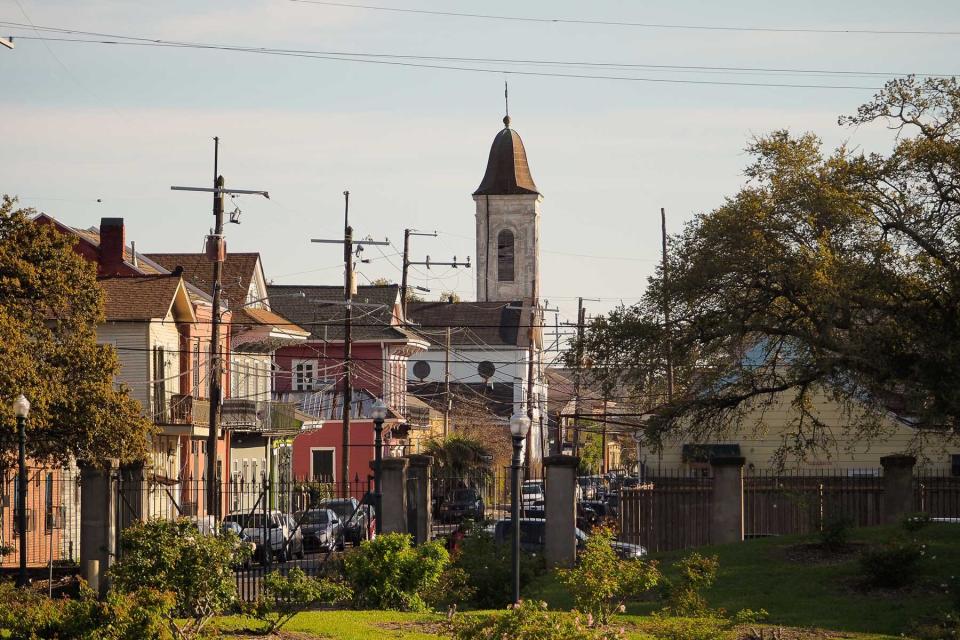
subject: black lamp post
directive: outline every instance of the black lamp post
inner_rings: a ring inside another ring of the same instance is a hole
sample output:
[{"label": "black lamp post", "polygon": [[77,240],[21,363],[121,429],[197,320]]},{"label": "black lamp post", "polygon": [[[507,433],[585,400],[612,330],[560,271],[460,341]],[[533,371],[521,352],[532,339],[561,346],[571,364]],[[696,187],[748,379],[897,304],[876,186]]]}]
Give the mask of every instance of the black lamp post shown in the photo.
[{"label": "black lamp post", "polygon": [[521,536],[520,513],[520,504],[522,481],[523,459],[522,453],[524,443],[531,421],[526,414],[516,413],[509,419],[513,445],[512,472],[511,507],[512,557],[512,593],[514,604],[520,601],[520,544]]},{"label": "black lamp post", "polygon": [[373,406],[371,413],[374,422],[375,442],[374,477],[375,529],[378,536],[382,533],[382,504],[381,481],[382,446],[383,446],[382,435],[384,421],[387,415],[387,407],[383,401],[378,399]]},{"label": "black lamp post", "polygon": [[19,570],[16,584],[21,587],[27,586],[27,533],[26,500],[28,477],[26,463],[26,443],[25,426],[30,407],[29,401],[21,393],[13,403],[13,408],[17,419],[18,435],[18,480],[17,503],[16,507],[18,512],[17,523],[19,534]]}]

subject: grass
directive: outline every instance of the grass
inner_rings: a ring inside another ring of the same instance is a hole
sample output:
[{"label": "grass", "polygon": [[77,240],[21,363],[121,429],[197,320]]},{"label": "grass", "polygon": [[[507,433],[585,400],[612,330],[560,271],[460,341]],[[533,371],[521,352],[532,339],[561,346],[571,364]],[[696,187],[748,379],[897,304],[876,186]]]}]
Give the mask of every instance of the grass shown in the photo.
[{"label": "grass", "polygon": [[[892,640],[907,632],[914,621],[949,609],[952,602],[941,587],[952,575],[960,575],[960,526],[931,524],[916,535],[927,544],[928,562],[917,586],[895,592],[863,591],[856,586],[859,571],[856,551],[829,562],[798,561],[790,551],[816,538],[796,536],[757,539],[738,544],[699,548],[698,553],[719,556],[720,568],[716,584],[704,594],[711,607],[725,609],[730,615],[741,609],[766,609],[771,616],[765,625],[825,629],[835,633],[818,634],[819,640],[836,637],[864,640]],[[443,615],[372,611],[320,611],[298,614],[284,631],[308,633],[313,637],[343,640],[369,640],[373,638],[403,638],[421,640],[441,638]],[[661,606],[654,598],[629,604],[625,614],[615,620],[628,626],[630,639],[650,638],[642,632],[650,623],[649,615]],[[545,576],[527,589],[526,596],[546,600],[552,610],[569,609],[574,605],[569,596],[551,576]],[[902,532],[898,527],[882,527],[852,531],[851,542],[860,546],[878,544]],[[228,635],[256,625],[255,621],[240,617],[222,618],[219,627]],[[670,565],[684,555],[683,551],[655,556],[669,578],[672,572]]]}]

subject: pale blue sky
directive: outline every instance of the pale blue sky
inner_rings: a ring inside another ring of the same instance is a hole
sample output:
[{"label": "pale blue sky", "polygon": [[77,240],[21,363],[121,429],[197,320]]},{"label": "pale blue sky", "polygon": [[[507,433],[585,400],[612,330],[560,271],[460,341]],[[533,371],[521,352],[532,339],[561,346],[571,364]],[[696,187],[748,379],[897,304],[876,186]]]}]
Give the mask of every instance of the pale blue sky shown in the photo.
[{"label": "pale blue sky", "polygon": [[[261,252],[268,276],[281,283],[339,283],[338,250],[308,243],[308,238],[341,234],[342,190],[352,192],[352,222],[360,235],[387,236],[400,247],[404,226],[443,232],[439,239],[417,238],[414,256],[438,259],[475,254],[472,192],[481,179],[491,139],[501,126],[503,73],[473,73],[226,52],[48,42],[21,39],[13,52],[0,48],[0,190],[76,226],[96,225],[102,216],[124,216],[130,238],[143,251],[198,251],[211,221],[208,196],[169,192],[171,184],[206,185],[211,177],[211,136],[222,139],[221,168],[230,186],[270,190],[273,201],[242,198],[243,224],[228,227],[230,250]],[[743,183],[744,147],[751,136],[782,127],[816,132],[831,146],[845,140],[872,150],[888,148],[891,136],[880,128],[854,131],[837,127],[836,116],[854,111],[873,91],[670,84],[510,76],[513,125],[524,139],[534,177],[543,194],[543,294],[571,317],[577,295],[605,299],[592,312],[639,297],[659,252],[659,207],[666,206],[673,231],[697,212],[715,207]],[[40,25],[182,41],[326,51],[653,64],[846,70],[893,73],[956,73],[960,37],[707,31],[498,21],[371,11],[275,0],[137,2],[130,0],[0,0],[0,20]],[[525,16],[708,25],[960,31],[960,1],[665,2],[441,2],[437,0],[378,0],[384,6]],[[646,78],[880,86],[883,78],[617,69],[605,73]],[[474,296],[474,271],[413,273],[414,283]],[[365,276],[398,279],[398,256],[361,266]],[[27,30],[0,26],[0,35],[37,35]]]}]

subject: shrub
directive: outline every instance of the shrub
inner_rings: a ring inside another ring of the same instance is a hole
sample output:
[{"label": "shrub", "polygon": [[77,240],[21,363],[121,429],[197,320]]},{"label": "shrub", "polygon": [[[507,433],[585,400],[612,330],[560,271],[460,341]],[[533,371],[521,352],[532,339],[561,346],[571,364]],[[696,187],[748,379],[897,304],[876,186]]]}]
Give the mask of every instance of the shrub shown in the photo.
[{"label": "shrub", "polygon": [[568,613],[548,612],[546,603],[532,600],[525,600],[514,606],[509,607],[506,611],[479,616],[455,616],[452,627],[454,640],[626,640],[624,629],[595,627],[589,616],[583,616],[575,611]]},{"label": "shrub", "polygon": [[355,606],[374,609],[423,610],[427,608],[423,596],[437,581],[449,563],[449,555],[440,542],[436,541],[423,544],[417,547],[411,546],[411,535],[397,533],[389,533],[364,542],[355,550],[345,556],[344,561],[345,574],[353,590],[353,601]]},{"label": "shrub", "polygon": [[[512,558],[510,545],[496,543],[491,535],[478,526],[474,526],[461,543],[459,552],[453,561],[453,566],[463,571],[473,591],[472,595],[462,598],[460,602],[466,602],[478,608],[499,609],[512,602]],[[520,565],[521,584],[530,584],[537,577],[545,573],[545,565],[542,557],[521,552]]]},{"label": "shrub", "polygon": [[145,589],[131,594],[122,594],[111,590],[104,601],[98,601],[92,591],[83,586],[77,599],[53,600],[33,590],[15,588],[11,585],[1,585],[0,590],[0,629],[12,640],[33,640],[51,638],[67,638],[81,640],[168,640],[172,635],[167,623],[174,603],[173,595]]},{"label": "shrub", "polygon": [[264,633],[272,633],[286,624],[299,612],[318,604],[329,604],[349,600],[352,596],[351,589],[342,583],[327,579],[316,579],[308,577],[301,569],[295,567],[285,576],[278,572],[272,572],[265,577],[263,583],[263,593],[248,612],[265,625]]},{"label": "shrub", "polygon": [[[216,536],[204,535],[188,520],[182,519],[174,522],[157,520],[136,524],[124,530],[121,537],[121,559],[110,569],[114,587],[119,593],[133,594],[144,588],[174,593],[176,602],[169,620],[174,635],[181,638],[190,638],[199,634],[212,617],[222,612],[236,601],[236,586],[233,568],[245,561],[249,551],[233,533]],[[186,620],[180,623],[173,616]]]},{"label": "shrub", "polygon": [[663,610],[678,616],[699,616],[709,611],[706,601],[701,591],[710,587],[715,581],[719,565],[717,556],[706,557],[694,552],[672,565],[679,573],[679,577],[675,580],[665,580],[666,604]]},{"label": "shrub", "polygon": [[655,563],[639,559],[623,560],[618,557],[612,546],[613,534],[611,530],[600,528],[590,537],[579,557],[578,565],[572,569],[558,571],[559,580],[573,596],[577,607],[591,615],[600,624],[607,624],[612,613],[622,610],[627,597],[652,589],[660,581],[660,574]]},{"label": "shrub", "polygon": [[641,629],[658,639],[667,640],[726,640],[732,636],[730,621],[715,615],[706,615],[694,617],[672,617],[656,613],[641,624]]},{"label": "shrub", "polygon": [[906,515],[901,522],[901,525],[906,532],[914,534],[929,525],[931,521],[929,514],[920,512]]},{"label": "shrub", "polygon": [[832,551],[838,551],[843,549],[848,545],[851,522],[849,519],[842,516],[835,516],[824,520],[819,534],[820,544],[822,548]]},{"label": "shrub", "polygon": [[925,553],[925,546],[913,540],[894,539],[888,542],[881,547],[868,550],[861,556],[860,564],[864,585],[868,587],[883,588],[898,588],[912,583],[916,578],[921,568]]},{"label": "shrub", "polygon": [[453,605],[471,602],[476,594],[476,590],[470,583],[469,577],[464,570],[456,566],[448,566],[439,577],[436,583],[427,588],[423,595],[424,600],[433,609],[448,609]]},{"label": "shrub", "polygon": [[733,621],[736,624],[754,624],[764,622],[769,618],[769,613],[764,609],[754,610],[747,608],[738,610],[734,616]]}]

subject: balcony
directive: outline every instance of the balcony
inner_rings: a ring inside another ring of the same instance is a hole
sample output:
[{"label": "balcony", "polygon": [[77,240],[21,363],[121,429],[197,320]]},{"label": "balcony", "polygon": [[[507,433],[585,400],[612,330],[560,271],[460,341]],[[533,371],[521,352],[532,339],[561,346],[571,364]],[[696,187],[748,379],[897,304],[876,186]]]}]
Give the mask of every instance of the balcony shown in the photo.
[{"label": "balcony", "polygon": [[296,417],[295,403],[267,401],[258,401],[246,399],[228,399],[223,402],[221,410],[221,424],[223,428],[236,431],[270,433],[291,433],[299,431],[302,424]]},{"label": "balcony", "polygon": [[163,412],[162,418],[156,422],[159,424],[201,426],[209,426],[209,417],[210,405],[208,400],[195,398],[189,395],[177,394],[172,394]]}]

